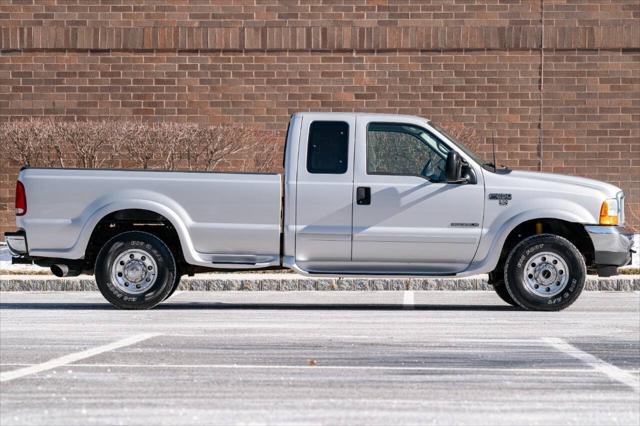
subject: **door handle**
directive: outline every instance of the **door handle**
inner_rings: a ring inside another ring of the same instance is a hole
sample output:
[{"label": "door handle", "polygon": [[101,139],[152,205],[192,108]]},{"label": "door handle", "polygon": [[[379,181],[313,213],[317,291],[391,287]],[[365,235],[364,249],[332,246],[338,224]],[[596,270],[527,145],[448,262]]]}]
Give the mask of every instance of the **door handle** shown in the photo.
[{"label": "door handle", "polygon": [[370,205],[371,203],[371,189],[368,187],[357,187],[356,196],[356,201],[358,205]]}]

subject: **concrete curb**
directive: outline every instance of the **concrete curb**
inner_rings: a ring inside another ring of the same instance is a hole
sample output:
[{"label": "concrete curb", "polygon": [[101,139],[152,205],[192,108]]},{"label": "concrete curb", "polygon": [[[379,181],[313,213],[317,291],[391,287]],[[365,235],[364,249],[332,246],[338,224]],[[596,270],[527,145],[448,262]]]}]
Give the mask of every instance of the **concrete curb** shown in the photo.
[{"label": "concrete curb", "polygon": [[[193,277],[183,277],[179,289],[185,291],[358,291],[395,290],[457,290],[461,291],[476,290],[492,290],[492,286],[488,284],[486,274],[465,278],[380,278],[374,279],[352,278],[313,278],[292,274],[204,274]],[[49,276],[0,275],[0,291],[97,291],[95,280],[90,275],[71,278],[57,278]],[[594,276],[588,276],[585,290],[596,291],[640,291],[640,275],[619,275],[608,278],[601,278]]]}]

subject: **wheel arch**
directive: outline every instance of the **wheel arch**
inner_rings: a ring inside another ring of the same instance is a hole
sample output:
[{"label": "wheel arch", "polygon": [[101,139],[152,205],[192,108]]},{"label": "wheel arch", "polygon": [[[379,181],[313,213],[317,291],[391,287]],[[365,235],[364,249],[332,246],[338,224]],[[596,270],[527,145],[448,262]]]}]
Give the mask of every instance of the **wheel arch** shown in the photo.
[{"label": "wheel arch", "polygon": [[[584,223],[590,223],[589,217],[572,212],[558,209],[540,210],[523,211],[505,221],[498,231],[493,232],[489,230],[483,238],[477,254],[484,254],[473,262],[467,273],[477,273],[491,271],[497,268],[504,259],[509,250],[518,242],[527,237],[539,233],[549,233],[562,236],[574,244],[585,257],[585,261],[588,266],[593,263],[593,245],[584,227]],[[539,222],[542,226],[542,232],[535,227]]]},{"label": "wheel arch", "polygon": [[99,214],[96,214],[92,221],[91,231],[88,235],[84,253],[84,259],[88,267],[93,267],[97,255],[101,247],[113,237],[121,233],[131,231],[141,231],[149,233],[158,237],[173,251],[177,262],[182,265],[187,263],[185,252],[185,241],[186,237],[180,228],[181,223],[162,210],[148,206],[137,206],[128,208],[106,209]]},{"label": "wheel arch", "polygon": [[518,224],[510,230],[503,241],[497,261],[492,270],[498,270],[503,263],[510,252],[518,243],[531,236],[538,234],[550,234],[559,236],[565,238],[575,246],[585,258],[585,262],[587,266],[593,265],[594,259],[594,249],[593,244],[583,224],[568,221],[561,219],[546,217],[542,217],[527,220]]}]

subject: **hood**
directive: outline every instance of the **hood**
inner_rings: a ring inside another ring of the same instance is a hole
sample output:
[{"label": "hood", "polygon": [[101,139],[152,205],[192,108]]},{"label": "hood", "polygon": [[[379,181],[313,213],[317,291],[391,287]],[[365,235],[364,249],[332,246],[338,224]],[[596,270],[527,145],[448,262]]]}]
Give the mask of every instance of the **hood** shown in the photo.
[{"label": "hood", "polygon": [[617,194],[622,190],[619,187],[603,182],[591,179],[557,174],[536,172],[520,171],[513,171],[505,175],[511,178],[530,180],[534,180],[540,182],[544,181],[546,183],[571,186],[582,189],[586,189],[599,191],[607,198],[615,198]]}]

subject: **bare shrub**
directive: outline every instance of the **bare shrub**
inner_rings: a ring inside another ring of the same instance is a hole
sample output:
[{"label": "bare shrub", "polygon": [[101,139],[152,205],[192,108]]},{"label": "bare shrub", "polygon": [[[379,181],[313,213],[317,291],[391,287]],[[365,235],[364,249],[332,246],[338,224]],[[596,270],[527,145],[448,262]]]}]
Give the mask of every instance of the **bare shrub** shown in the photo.
[{"label": "bare shrub", "polygon": [[251,152],[250,157],[246,164],[246,171],[261,173],[278,173],[283,171],[283,154],[282,147],[271,142],[261,143],[263,144],[257,143],[249,148]]},{"label": "bare shrub", "polygon": [[156,145],[152,127],[139,122],[122,122],[119,126],[114,135],[115,143],[121,156],[123,153],[128,155],[124,159],[125,161],[129,160],[138,167],[144,169],[148,169],[153,158],[156,149]]},{"label": "bare shrub", "polygon": [[237,155],[247,148],[246,141],[247,130],[241,127],[235,127],[213,126],[215,127],[200,128],[196,130],[194,139],[192,143],[195,147],[197,156],[195,163],[199,170],[209,171],[217,169],[223,160],[227,160],[231,157]]},{"label": "bare shrub", "polygon": [[3,156],[16,162],[21,165],[36,166],[49,166],[50,157],[49,146],[47,143],[49,141],[51,122],[31,119],[26,121],[12,121],[4,123],[0,126],[0,147]]},{"label": "bare shrub", "polygon": [[283,168],[283,145],[281,141],[281,135],[277,132],[253,131],[247,139],[247,152],[245,156],[246,160],[244,166],[244,171],[260,173],[268,173],[281,172]]},{"label": "bare shrub", "polygon": [[21,165],[28,165],[34,167],[68,167],[73,166],[89,168],[102,167],[106,162],[110,162],[113,157],[105,152],[110,142],[114,138],[113,125],[107,122],[94,123],[78,122],[56,122],[46,119],[29,119],[31,120],[6,122],[0,125],[0,149],[5,156]]},{"label": "bare shrub", "polygon": [[114,151],[118,153],[124,163],[131,162],[136,166],[144,169],[155,168],[166,170],[177,170],[181,169],[209,171],[220,169],[223,162],[227,162],[235,157],[241,158],[243,153],[248,147],[251,141],[251,131],[241,127],[227,127],[223,126],[199,127],[193,124],[163,123],[148,124],[137,122],[126,122],[121,124],[113,131],[114,137]]},{"label": "bare shrub", "polygon": [[[178,162],[179,166],[191,170],[201,170],[205,171],[218,170],[236,170],[256,172],[264,172],[276,170],[279,159],[277,132],[262,131],[241,126],[225,126],[197,127],[193,125],[181,125],[180,131],[176,139],[179,149]],[[234,165],[234,163],[243,164],[239,167]]]},{"label": "bare shrub", "polygon": [[101,167],[113,158],[106,155],[105,148],[109,145],[114,133],[113,124],[106,122],[61,122],[54,124],[53,128],[54,132],[51,142],[60,161],[60,165],[64,167],[64,160],[66,152],[70,156],[72,161],[77,167],[86,168],[97,168]]},{"label": "bare shrub", "polygon": [[160,167],[164,170],[175,170],[179,168],[183,168],[183,158],[188,146],[192,144],[198,129],[196,125],[190,124],[164,123],[159,125],[157,135],[161,162]]}]

